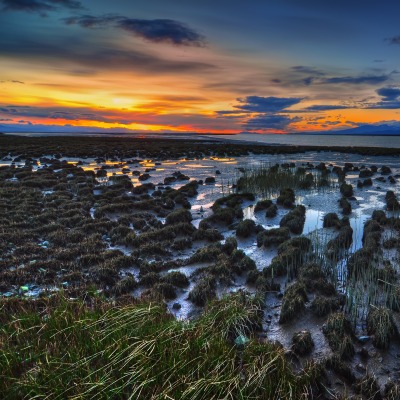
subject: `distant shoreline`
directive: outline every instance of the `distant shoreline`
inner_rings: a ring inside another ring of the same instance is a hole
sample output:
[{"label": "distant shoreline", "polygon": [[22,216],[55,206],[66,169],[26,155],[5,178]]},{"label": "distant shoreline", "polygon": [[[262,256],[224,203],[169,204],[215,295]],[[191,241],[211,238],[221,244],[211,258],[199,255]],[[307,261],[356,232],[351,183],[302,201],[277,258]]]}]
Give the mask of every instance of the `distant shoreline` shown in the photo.
[{"label": "distant shoreline", "polygon": [[186,156],[194,150],[199,154],[208,154],[212,152],[229,155],[240,155],[252,153],[257,154],[281,154],[328,151],[329,152],[362,154],[366,155],[400,156],[400,138],[394,146],[387,142],[381,146],[362,143],[362,141],[354,141],[349,145],[344,145],[335,141],[330,146],[324,138],[323,145],[318,145],[314,139],[311,143],[268,143],[249,139],[221,137],[202,135],[197,136],[161,137],[118,136],[102,135],[95,136],[81,135],[78,148],[75,140],[71,140],[72,136],[33,136],[11,135],[0,135],[0,153],[8,154],[11,150],[17,153],[38,148],[44,146],[49,148],[49,154],[53,153],[55,148],[63,147],[70,149],[72,154],[82,147],[87,145],[89,150],[95,146],[105,148],[118,145],[124,147],[140,143],[140,147],[148,150],[147,156],[151,155],[151,159],[165,155],[166,148],[170,157],[177,152]]},{"label": "distant shoreline", "polygon": [[[126,132],[61,132],[51,131],[47,132],[33,131],[31,132],[0,132],[0,135],[15,136],[24,136],[28,137],[39,136],[61,136],[61,137],[82,135],[83,136],[108,136],[112,137],[116,136],[127,137],[131,136],[134,137],[140,136],[149,137],[183,137],[187,136],[194,137],[209,137],[218,136],[233,137],[241,135],[249,135],[249,133],[214,133],[216,134],[208,133],[195,133],[191,132],[185,133],[156,133],[148,132],[144,133]],[[342,133],[335,131],[334,133],[322,132],[295,132],[280,134],[269,133],[263,134],[251,133],[251,135],[275,137],[288,136],[325,136],[329,137],[338,136],[343,137],[343,136],[376,137],[400,137],[400,132],[396,133],[383,132],[381,133]]]}]

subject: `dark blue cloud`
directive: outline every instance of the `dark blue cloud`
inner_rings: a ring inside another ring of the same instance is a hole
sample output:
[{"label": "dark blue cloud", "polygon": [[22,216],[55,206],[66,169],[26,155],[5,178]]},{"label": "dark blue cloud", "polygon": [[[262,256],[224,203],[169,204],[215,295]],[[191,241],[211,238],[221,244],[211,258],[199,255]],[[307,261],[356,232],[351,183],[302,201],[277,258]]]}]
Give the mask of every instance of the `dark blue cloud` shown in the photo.
[{"label": "dark blue cloud", "polygon": [[386,39],[390,44],[399,45],[400,45],[400,35],[396,36],[394,36]]},{"label": "dark blue cloud", "polygon": [[371,103],[366,101],[361,103],[361,108],[368,109],[400,109],[400,87],[392,86],[384,87],[376,90],[377,94],[383,98],[379,102]]},{"label": "dark blue cloud", "polygon": [[234,106],[235,110],[217,111],[216,113],[219,117],[240,122],[244,130],[249,131],[255,131],[260,130],[267,131],[286,130],[288,126],[294,122],[301,121],[300,117],[292,117],[280,113],[287,113],[286,109],[302,101],[302,98],[285,98],[273,97],[247,96],[236,100],[240,103]]},{"label": "dark blue cloud", "polygon": [[269,115],[265,114],[263,115],[258,115],[247,120],[244,125],[244,129],[251,131],[256,130],[283,130],[287,128],[291,123],[295,122],[300,121],[299,117],[292,118],[285,115],[279,115],[273,114]]},{"label": "dark blue cloud", "polygon": [[370,105],[366,105],[368,106],[364,108],[373,109],[400,109],[400,100],[396,100],[398,101],[383,101]]},{"label": "dark blue cloud", "polygon": [[315,79],[314,77],[308,77],[304,79],[303,78],[303,83],[307,86],[311,85]]},{"label": "dark blue cloud", "polygon": [[382,101],[392,101],[398,99],[400,96],[400,87],[383,87],[385,88],[381,88],[376,91],[378,95],[382,97]]},{"label": "dark blue cloud", "polygon": [[371,75],[367,76],[355,76],[357,77],[352,76],[336,77],[327,78],[322,80],[322,83],[331,84],[379,84],[384,82],[388,80],[390,76],[384,75]]},{"label": "dark blue cloud", "polygon": [[336,110],[352,108],[352,107],[347,106],[343,105],[315,105],[307,107],[301,111],[305,110],[311,112],[325,111]]},{"label": "dark blue cloud", "polygon": [[302,98],[288,98],[270,97],[250,96],[245,97],[237,99],[240,104],[235,106],[234,107],[245,112],[260,113],[273,112],[273,113],[281,111],[293,105],[297,104],[301,102]]},{"label": "dark blue cloud", "polygon": [[129,18],[115,15],[106,15],[98,17],[87,15],[77,17],[70,17],[63,20],[68,24],[76,24],[86,28],[95,28],[110,25],[114,26],[136,36],[152,42],[159,42],[170,43],[175,45],[196,46],[205,46],[205,37],[181,22],[169,19],[158,19],[150,20]]},{"label": "dark blue cloud", "polygon": [[[390,79],[390,75],[384,74],[381,69],[375,69],[375,74],[364,75],[356,76],[328,76],[331,75],[317,68],[309,66],[304,66],[300,65],[298,66],[294,66],[289,69],[294,72],[302,78],[299,82],[301,82],[307,86],[311,85],[312,83],[321,84],[352,84],[357,85],[368,84],[372,85],[376,84],[380,84]],[[381,72],[378,76],[377,72]],[[301,76],[307,75],[305,78]]]},{"label": "dark blue cloud", "polygon": [[243,112],[242,111],[232,110],[218,110],[220,111],[216,111],[217,116],[218,115],[225,116],[234,116],[238,115],[242,116],[243,114]]},{"label": "dark blue cloud", "polygon": [[46,12],[54,11],[60,8],[75,9],[83,9],[81,2],[76,0],[0,0],[0,2],[3,6],[3,11],[23,11],[27,12],[38,13],[42,15],[46,15]]},{"label": "dark blue cloud", "polygon": [[75,24],[85,28],[95,28],[102,27],[115,22],[122,18],[118,16],[109,14],[111,15],[106,15],[99,17],[94,16],[90,15],[84,15],[65,18],[63,20],[66,24],[71,25]]}]

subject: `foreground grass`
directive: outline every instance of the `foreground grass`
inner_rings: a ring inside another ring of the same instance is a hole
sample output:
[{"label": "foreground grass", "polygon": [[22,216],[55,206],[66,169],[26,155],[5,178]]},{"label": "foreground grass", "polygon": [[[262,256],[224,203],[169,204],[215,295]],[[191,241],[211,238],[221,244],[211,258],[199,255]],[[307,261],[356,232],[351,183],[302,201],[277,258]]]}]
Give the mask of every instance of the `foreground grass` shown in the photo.
[{"label": "foreground grass", "polygon": [[164,306],[159,304],[132,304],[112,305],[102,300],[97,300],[89,306],[83,302],[68,300],[62,296],[34,302],[15,299],[1,301],[0,324],[0,389],[4,399],[82,399],[251,399],[291,399],[312,398],[310,393],[317,377],[318,367],[310,364],[301,374],[294,374],[281,348],[271,343],[262,343],[253,338],[242,352],[235,348],[234,339],[242,333],[251,338],[260,321],[260,307],[256,299],[238,293],[211,303],[201,317],[195,322],[178,322],[168,314]]}]

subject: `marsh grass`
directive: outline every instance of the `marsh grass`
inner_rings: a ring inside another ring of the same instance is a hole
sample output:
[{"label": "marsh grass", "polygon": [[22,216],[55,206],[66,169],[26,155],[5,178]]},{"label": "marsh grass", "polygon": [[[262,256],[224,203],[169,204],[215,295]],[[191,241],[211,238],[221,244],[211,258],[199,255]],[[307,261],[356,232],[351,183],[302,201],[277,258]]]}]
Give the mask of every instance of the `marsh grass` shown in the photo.
[{"label": "marsh grass", "polygon": [[[205,312],[196,322],[179,322],[166,312],[165,306],[158,304],[126,304],[114,306],[99,299],[89,307],[79,301],[70,301],[61,296],[37,306],[19,301],[12,304],[2,303],[2,307],[9,311],[2,314],[0,334],[2,349],[0,357],[0,388],[5,399],[33,398],[38,399],[76,399],[80,398],[103,399],[152,399],[246,399],[251,398],[286,399],[306,399],[319,374],[316,368],[309,366],[301,373],[294,373],[287,362],[282,349],[271,343],[261,343],[251,337],[260,324],[260,303],[242,292],[209,304]],[[242,362],[233,341],[240,334],[249,336],[251,340],[241,353]]]},{"label": "marsh grass", "polygon": [[284,168],[280,166],[263,163],[255,166],[245,168],[243,174],[238,181],[238,189],[243,192],[251,192],[263,198],[269,198],[275,196],[281,190],[286,188],[297,189],[309,189],[322,190],[333,185],[333,179],[323,171],[318,170],[311,172],[307,172],[302,168],[293,168],[295,167]]},{"label": "marsh grass", "polygon": [[[326,236],[314,234],[312,238],[314,252],[328,281],[337,289],[340,295],[339,297],[327,299],[317,296],[310,308],[318,314],[325,314],[336,309],[341,308],[351,323],[353,328],[365,331],[368,324],[368,316],[377,314],[372,311],[385,307],[396,312],[400,309],[400,288],[396,271],[396,261],[392,264],[385,257],[382,248],[386,242],[392,242],[396,245],[398,236],[393,234],[397,221],[386,218],[385,213],[377,210],[373,212],[372,219],[365,221],[362,241],[364,246],[355,251],[354,244],[351,244],[351,229],[348,225],[341,223],[342,226],[338,234],[334,239],[330,239]],[[378,347],[385,347],[388,343],[382,333],[382,340],[378,339],[376,343]],[[389,229],[389,235],[395,235],[385,241],[382,232]],[[357,237],[360,232],[354,232]],[[321,291],[322,296],[327,294]],[[372,317],[369,317],[371,326]]]}]

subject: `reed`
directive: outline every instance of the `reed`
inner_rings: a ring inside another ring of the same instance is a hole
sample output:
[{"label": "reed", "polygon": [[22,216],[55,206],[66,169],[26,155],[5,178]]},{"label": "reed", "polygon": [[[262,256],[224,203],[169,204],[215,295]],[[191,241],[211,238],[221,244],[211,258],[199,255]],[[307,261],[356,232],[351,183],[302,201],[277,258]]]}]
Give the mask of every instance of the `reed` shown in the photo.
[{"label": "reed", "polygon": [[246,167],[242,175],[239,179],[237,185],[238,190],[242,192],[251,192],[265,199],[266,198],[276,197],[280,190],[287,188],[298,189],[306,189],[323,190],[333,185],[333,179],[328,175],[322,171],[316,170],[312,172],[306,173],[304,169],[297,169],[293,167],[285,168],[281,166],[264,163],[257,164],[259,165]]}]

